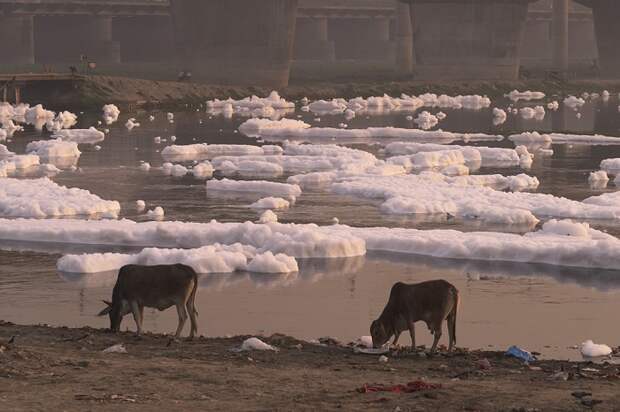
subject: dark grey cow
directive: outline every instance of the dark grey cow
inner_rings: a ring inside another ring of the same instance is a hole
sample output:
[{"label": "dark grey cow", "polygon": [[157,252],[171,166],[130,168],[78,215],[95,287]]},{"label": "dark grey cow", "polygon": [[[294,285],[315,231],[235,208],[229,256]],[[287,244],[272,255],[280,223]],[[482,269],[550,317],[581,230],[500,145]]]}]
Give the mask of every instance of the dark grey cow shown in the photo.
[{"label": "dark grey cow", "polygon": [[424,321],[434,337],[431,353],[435,352],[439,340],[442,334],[442,322],[447,319],[449,338],[449,351],[451,351],[456,343],[456,321],[459,302],[459,292],[452,284],[443,280],[436,280],[413,284],[406,284],[399,282],[392,287],[388,302],[379,318],[372,322],[370,330],[374,347],[378,348],[386,344],[391,336],[395,336],[393,342],[395,346],[402,331],[409,330],[412,342],[412,348],[416,349],[414,323],[418,321]]},{"label": "dark grey cow", "polygon": [[138,336],[142,333],[143,311],[144,307],[155,308],[162,311],[176,305],[179,319],[178,327],[175,334],[177,339],[180,335],[189,314],[191,322],[191,330],[189,338],[193,338],[197,332],[195,300],[198,285],[197,274],[191,267],[181,264],[152,266],[128,265],[120,269],[117,281],[113,290],[112,302],[103,301],[108,305],[98,316],[110,315],[111,331],[116,332],[120,330],[122,319],[126,314],[132,313],[136,323]]}]

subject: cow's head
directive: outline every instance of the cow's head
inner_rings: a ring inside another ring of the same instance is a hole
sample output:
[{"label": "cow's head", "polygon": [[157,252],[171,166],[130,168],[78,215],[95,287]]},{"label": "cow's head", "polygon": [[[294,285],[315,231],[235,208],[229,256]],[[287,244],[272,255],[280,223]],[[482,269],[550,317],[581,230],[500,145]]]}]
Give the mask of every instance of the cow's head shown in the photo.
[{"label": "cow's head", "polygon": [[123,316],[129,312],[128,305],[124,302],[121,304],[117,304],[115,305],[110,302],[104,300],[103,302],[108,306],[100,312],[97,316],[102,316],[109,315],[110,321],[110,330],[113,332],[119,332]]},{"label": "cow's head", "polygon": [[370,330],[374,348],[380,348],[386,344],[392,335],[385,329],[387,329],[384,324],[380,319],[376,319],[378,320],[373,321],[371,325]]}]

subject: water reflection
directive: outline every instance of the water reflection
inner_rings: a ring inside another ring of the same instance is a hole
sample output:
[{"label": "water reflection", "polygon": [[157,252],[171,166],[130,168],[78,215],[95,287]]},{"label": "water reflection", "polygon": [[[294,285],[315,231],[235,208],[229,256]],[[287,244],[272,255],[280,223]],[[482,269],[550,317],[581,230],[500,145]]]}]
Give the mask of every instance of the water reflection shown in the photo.
[{"label": "water reflection", "polygon": [[414,270],[422,273],[429,272],[443,271],[452,275],[459,275],[470,281],[509,278],[550,278],[560,283],[573,283],[582,287],[593,288],[597,290],[606,292],[620,289],[620,270],[612,270],[564,267],[542,264],[504,262],[498,261],[480,261],[453,259],[438,259],[430,257],[384,252],[372,252],[367,255],[368,260],[384,260],[409,265]]}]

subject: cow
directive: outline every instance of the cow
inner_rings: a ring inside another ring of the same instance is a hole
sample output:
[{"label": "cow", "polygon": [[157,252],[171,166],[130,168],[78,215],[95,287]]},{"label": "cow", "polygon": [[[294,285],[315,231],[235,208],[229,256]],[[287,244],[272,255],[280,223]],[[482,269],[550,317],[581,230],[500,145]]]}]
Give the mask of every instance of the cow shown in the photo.
[{"label": "cow", "polygon": [[100,312],[99,316],[109,315],[111,331],[117,333],[120,329],[122,318],[127,314],[132,313],[137,327],[137,335],[140,336],[142,332],[143,312],[144,307],[155,308],[162,311],[176,305],[179,319],[178,327],[175,334],[175,339],[179,338],[189,314],[191,322],[190,340],[197,334],[197,323],[196,318],[198,314],[195,308],[195,300],[198,284],[197,275],[193,268],[180,264],[174,265],[143,266],[137,265],[127,265],[121,268],[112,295],[112,302],[104,301],[107,307]]},{"label": "cow", "polygon": [[435,280],[414,284],[406,284],[399,282],[392,286],[388,302],[378,319],[372,322],[370,329],[374,348],[379,348],[383,346],[394,336],[393,346],[397,344],[400,334],[404,331],[409,330],[412,343],[412,350],[416,349],[414,324],[418,321],[424,321],[434,337],[433,344],[430,353],[434,355],[439,340],[442,334],[442,322],[447,319],[449,338],[449,351],[451,351],[456,343],[456,328],[457,312],[459,304],[459,292],[453,285],[444,280]]}]

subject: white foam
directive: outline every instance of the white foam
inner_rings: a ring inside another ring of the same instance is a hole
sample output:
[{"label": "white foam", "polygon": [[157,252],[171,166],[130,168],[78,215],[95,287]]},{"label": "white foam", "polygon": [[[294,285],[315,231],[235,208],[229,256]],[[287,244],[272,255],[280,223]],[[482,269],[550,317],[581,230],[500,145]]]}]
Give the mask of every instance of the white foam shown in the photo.
[{"label": "white foam", "polygon": [[105,201],[86,190],[75,188],[68,188],[57,184],[45,177],[45,178],[30,180],[0,179],[0,215],[12,217],[27,217],[40,218],[70,216],[88,216],[99,215],[105,217],[116,217],[120,211],[120,204],[115,201]]},{"label": "white foam", "polygon": [[211,180],[207,182],[207,194],[210,191],[247,192],[264,194],[276,197],[283,197],[291,199],[299,196],[302,192],[301,188],[297,185],[265,181],[237,181],[226,179],[220,180]]},{"label": "white foam", "polygon": [[338,225],[325,226],[271,223],[266,225],[250,223],[215,223],[150,222],[138,223],[125,220],[92,221],[12,219],[0,219],[0,239],[26,241],[60,242],[70,244],[119,245],[189,248],[198,248],[218,243],[229,245],[237,243],[256,248],[257,253],[271,252],[275,254],[282,253],[294,257],[338,257],[363,255],[367,250],[396,252],[445,258],[540,263],[562,266],[620,269],[620,239],[592,229],[586,224],[567,222],[545,224],[542,230],[524,235],[490,232],[461,232],[453,230],[424,230],[397,228],[356,228]]},{"label": "white foam", "polygon": [[211,163],[207,161],[203,161],[192,168],[192,172],[194,176],[195,177],[199,179],[206,179],[212,177],[214,170],[214,169]]},{"label": "white foam", "polygon": [[78,144],[74,142],[69,142],[57,139],[53,140],[45,140],[29,142],[26,148],[26,152],[35,154],[41,158],[51,159],[49,158],[72,157],[76,158],[80,157],[81,153],[78,148]]},{"label": "white foam", "polygon": [[546,97],[545,93],[541,92],[533,91],[527,91],[521,92],[517,90],[513,90],[513,91],[505,95],[507,97],[511,100],[515,102],[522,100],[530,101],[533,100],[540,100]]},{"label": "white foam", "polygon": [[220,156],[264,155],[273,154],[280,154],[284,151],[280,146],[266,145],[261,147],[249,145],[202,144],[193,144],[191,145],[174,145],[168,146],[161,151],[162,157],[166,160],[183,161],[187,161],[211,159]]},{"label": "white foam", "polygon": [[267,273],[289,273],[298,271],[297,262],[295,258],[282,254],[274,254],[270,252],[257,253],[255,248],[239,244],[227,245],[214,244],[194,249],[169,249],[149,248],[143,249],[139,254],[122,254],[114,253],[71,255],[65,255],[57,261],[57,269],[62,272],[75,273],[97,273],[115,271],[128,264],[144,265],[183,264],[190,266],[197,272],[202,274],[215,273],[232,273],[238,271],[245,271]]},{"label": "white foam", "polygon": [[606,159],[602,161],[600,165],[601,169],[612,175],[620,175],[620,158],[613,158],[609,159]]},{"label": "white foam", "polygon": [[103,116],[104,120],[107,125],[110,125],[118,120],[120,114],[120,110],[119,109],[116,105],[112,104],[107,104],[103,106]]},{"label": "white foam", "polygon": [[267,197],[259,200],[250,205],[251,208],[258,209],[285,209],[289,208],[290,202],[282,198],[274,197]]},{"label": "white foam", "polygon": [[278,218],[276,214],[271,210],[265,210],[265,211],[261,213],[259,219],[259,223],[264,223],[262,224],[271,223],[276,223],[278,222]]},{"label": "white foam", "polygon": [[105,134],[98,130],[92,127],[88,129],[78,129],[60,130],[56,132],[51,136],[54,138],[61,139],[68,142],[74,142],[80,144],[94,144],[103,141],[105,138]]}]

